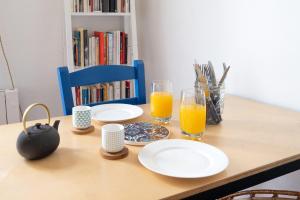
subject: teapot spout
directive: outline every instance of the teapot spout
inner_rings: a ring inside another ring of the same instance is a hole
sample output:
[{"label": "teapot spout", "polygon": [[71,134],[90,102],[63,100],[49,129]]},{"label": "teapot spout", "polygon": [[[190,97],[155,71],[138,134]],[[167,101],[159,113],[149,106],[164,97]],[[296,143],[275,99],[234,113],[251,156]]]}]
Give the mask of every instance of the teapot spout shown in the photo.
[{"label": "teapot spout", "polygon": [[60,123],[60,120],[56,120],[53,125],[53,126],[57,131]]}]

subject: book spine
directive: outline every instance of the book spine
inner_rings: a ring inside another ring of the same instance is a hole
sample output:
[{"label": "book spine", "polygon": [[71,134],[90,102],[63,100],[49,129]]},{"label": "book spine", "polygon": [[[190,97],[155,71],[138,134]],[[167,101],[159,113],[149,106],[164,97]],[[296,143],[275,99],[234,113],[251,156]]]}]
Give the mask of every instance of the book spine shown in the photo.
[{"label": "book spine", "polygon": [[125,98],[130,98],[130,81],[126,80],[128,81],[125,81]]},{"label": "book spine", "polygon": [[92,65],[95,65],[96,61],[96,56],[95,58],[96,53],[95,49],[96,43],[96,39],[94,35],[92,38]]},{"label": "book spine", "polygon": [[99,43],[99,52],[100,50],[99,55],[99,61],[101,65],[104,65],[105,63],[105,54],[104,56],[105,52],[105,48],[104,41],[105,43],[104,37],[104,33],[102,32],[100,32],[99,37],[100,42]]},{"label": "book spine", "polygon": [[84,30],[84,66],[88,66],[89,64],[88,59],[89,61],[89,50],[88,46],[89,48],[88,31],[86,30]]},{"label": "book spine", "polygon": [[89,12],[88,0],[84,0],[84,12]]},{"label": "book spine", "polygon": [[125,10],[125,0],[121,0],[121,12],[123,12],[124,14]]},{"label": "book spine", "polygon": [[102,83],[100,86],[100,101],[102,101],[103,103],[104,99],[104,87]]},{"label": "book spine", "polygon": [[99,37],[97,36],[95,40],[95,64],[98,65],[99,65]]},{"label": "book spine", "polygon": [[80,66],[80,32],[78,31],[74,31],[73,33],[74,43],[75,41],[74,49],[75,47],[74,52],[74,65],[76,66]]},{"label": "book spine", "polygon": [[130,98],[133,98],[135,96],[134,85],[134,80],[130,80],[129,83],[130,81]]},{"label": "book spine", "polygon": [[116,0],[109,0],[109,12],[115,12],[116,8]]},{"label": "book spine", "polygon": [[97,84],[96,87],[96,102],[100,102],[100,92],[101,94],[100,88],[101,90],[100,84]]},{"label": "book spine", "polygon": [[90,37],[89,40],[89,65],[91,65],[92,61],[92,37]]},{"label": "book spine", "polygon": [[121,99],[125,99],[126,97],[126,81],[121,81]]},{"label": "book spine", "polygon": [[114,88],[113,84],[109,84],[109,101],[115,100],[114,99]]},{"label": "book spine", "polygon": [[80,51],[79,49],[80,53],[80,66],[83,67],[84,67],[84,32],[83,28],[81,28],[79,29],[80,35]]},{"label": "book spine", "polygon": [[125,6],[125,12],[128,12],[129,14],[130,10],[130,0],[124,0],[126,1]]},{"label": "book spine", "polygon": [[116,64],[119,64],[117,65],[121,64],[120,59],[120,31],[116,31]]},{"label": "book spine", "polygon": [[109,12],[109,0],[103,0],[102,3],[102,12]]},{"label": "book spine", "polygon": [[128,36],[125,32],[125,56],[124,54],[125,62],[126,64],[130,64],[128,62]]},{"label": "book spine", "polygon": [[120,13],[121,13],[121,0],[117,0],[117,12]]},{"label": "book spine", "polygon": [[104,64],[108,64],[108,57],[107,59],[108,55],[107,44],[108,43],[107,34],[108,33],[104,33]]},{"label": "book spine", "polygon": [[108,47],[109,54],[108,57],[109,55],[108,60],[109,58],[108,64],[113,64],[113,34],[111,33],[108,34],[109,38],[109,42]]},{"label": "book spine", "polygon": [[116,38],[117,32],[113,32],[113,64],[117,64],[117,36]]},{"label": "book spine", "polygon": [[120,88],[121,82],[119,81],[115,81],[117,82],[113,82],[114,88],[114,99],[117,100],[121,98],[121,86]]}]

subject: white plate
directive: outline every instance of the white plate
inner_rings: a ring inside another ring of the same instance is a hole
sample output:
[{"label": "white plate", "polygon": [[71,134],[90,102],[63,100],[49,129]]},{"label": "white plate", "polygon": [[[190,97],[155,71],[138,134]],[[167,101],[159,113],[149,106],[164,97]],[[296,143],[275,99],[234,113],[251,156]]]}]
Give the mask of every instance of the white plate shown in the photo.
[{"label": "white plate", "polygon": [[138,158],[141,164],[148,169],[154,172],[164,175],[173,177],[184,178],[199,178],[214,175],[221,172],[227,167],[229,162],[228,158],[225,153],[213,146],[203,143],[189,140],[173,139],[168,140],[162,140],[151,143],[145,146],[139,153]]},{"label": "white plate", "polygon": [[92,119],[95,120],[103,122],[117,122],[124,121],[136,118],[142,115],[143,111],[140,107],[128,104],[103,104],[101,105],[93,106],[92,109]]}]

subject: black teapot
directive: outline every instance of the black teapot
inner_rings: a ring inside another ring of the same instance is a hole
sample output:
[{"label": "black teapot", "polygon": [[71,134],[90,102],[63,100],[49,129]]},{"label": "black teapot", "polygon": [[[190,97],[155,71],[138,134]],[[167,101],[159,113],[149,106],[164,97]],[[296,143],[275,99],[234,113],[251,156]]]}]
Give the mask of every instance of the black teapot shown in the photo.
[{"label": "black teapot", "polygon": [[[22,131],[17,140],[17,149],[21,156],[27,159],[32,160],[40,159],[45,157],[49,155],[55,151],[59,145],[60,139],[58,131],[58,128],[60,121],[56,120],[52,126],[50,126],[50,113],[48,108],[45,104],[37,103],[31,105],[25,110],[22,121],[24,130]],[[48,123],[46,124],[37,123],[33,126],[26,128],[27,115],[31,109],[36,106],[41,106],[47,111],[48,117]]]}]

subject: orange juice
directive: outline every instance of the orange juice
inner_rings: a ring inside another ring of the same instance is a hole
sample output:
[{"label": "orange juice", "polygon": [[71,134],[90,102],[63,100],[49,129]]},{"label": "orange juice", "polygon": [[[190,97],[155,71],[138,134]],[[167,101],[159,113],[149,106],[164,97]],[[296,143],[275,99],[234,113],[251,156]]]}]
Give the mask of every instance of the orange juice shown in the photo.
[{"label": "orange juice", "polygon": [[151,115],[154,117],[159,118],[168,118],[172,116],[172,108],[173,98],[171,93],[169,92],[152,92],[150,98]]},{"label": "orange juice", "polygon": [[180,108],[180,126],[182,131],[189,134],[197,134],[201,133],[205,131],[206,119],[206,107],[202,105],[194,104],[190,104],[192,105],[181,105]]}]

